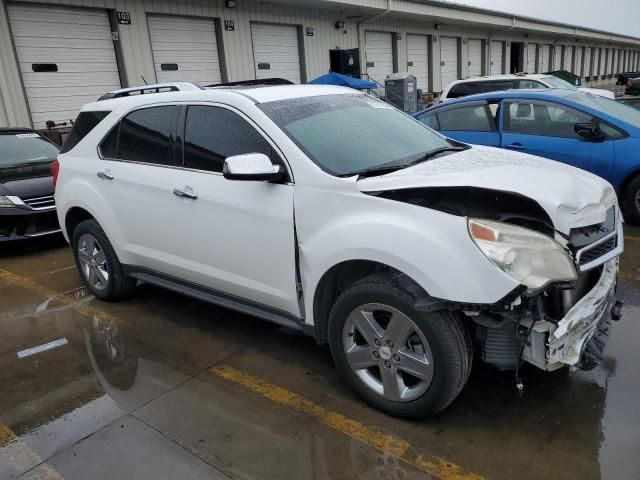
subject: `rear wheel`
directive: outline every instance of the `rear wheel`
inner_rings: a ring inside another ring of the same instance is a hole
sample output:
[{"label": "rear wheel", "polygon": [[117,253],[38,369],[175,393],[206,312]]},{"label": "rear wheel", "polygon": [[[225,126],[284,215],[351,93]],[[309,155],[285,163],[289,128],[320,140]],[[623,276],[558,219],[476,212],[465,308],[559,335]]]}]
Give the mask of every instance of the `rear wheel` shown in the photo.
[{"label": "rear wheel", "polygon": [[104,300],[119,300],[130,294],[136,283],[135,279],[126,276],[114,250],[106,235],[100,226],[94,219],[82,221],[74,230],[72,245],[77,268],[84,282],[93,295]]},{"label": "rear wheel", "polygon": [[415,298],[399,287],[391,277],[371,276],[353,285],[338,298],[330,316],[329,335],[332,354],[338,370],[359,395],[371,405],[391,415],[418,418],[439,412],[451,403],[464,387],[470,373],[472,358],[471,343],[460,319],[450,312],[424,313],[414,309]]},{"label": "rear wheel", "polygon": [[638,176],[632,180],[626,189],[623,200],[625,211],[631,222],[636,224],[640,224],[640,176]]}]

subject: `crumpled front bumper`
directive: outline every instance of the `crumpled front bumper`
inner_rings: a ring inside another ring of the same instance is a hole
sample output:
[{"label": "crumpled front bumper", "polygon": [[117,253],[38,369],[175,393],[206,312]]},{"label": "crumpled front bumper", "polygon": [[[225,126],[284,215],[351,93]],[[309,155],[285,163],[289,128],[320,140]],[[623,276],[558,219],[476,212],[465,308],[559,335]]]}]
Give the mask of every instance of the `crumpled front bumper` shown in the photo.
[{"label": "crumpled front bumper", "polygon": [[[534,326],[529,343],[523,353],[523,359],[545,370],[555,370],[565,365],[579,365],[586,346],[603,323],[611,319],[612,309],[616,303],[615,293],[617,284],[618,258],[614,258],[604,264],[599,280],[593,288],[570,309],[562,320],[555,324],[545,321],[539,322]],[[600,342],[607,340],[600,338]]]}]

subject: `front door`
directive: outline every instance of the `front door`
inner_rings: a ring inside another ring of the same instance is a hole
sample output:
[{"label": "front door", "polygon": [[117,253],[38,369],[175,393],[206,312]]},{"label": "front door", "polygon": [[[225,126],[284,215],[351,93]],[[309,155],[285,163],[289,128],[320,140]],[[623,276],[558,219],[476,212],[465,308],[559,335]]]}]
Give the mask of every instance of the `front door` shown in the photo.
[{"label": "front door", "polygon": [[606,178],[610,177],[613,165],[614,149],[612,140],[591,141],[584,138],[574,132],[575,123],[599,123],[592,116],[558,103],[524,100],[507,100],[503,101],[501,126],[502,134],[502,147],[508,149],[540,156],[578,167]]},{"label": "front door", "polygon": [[187,192],[187,196],[175,196],[177,211],[175,235],[183,271],[181,277],[196,284],[298,316],[300,312],[297,301],[293,199],[293,185],[289,183],[275,183],[259,181],[227,180],[222,174],[224,160],[229,156],[250,153],[265,153],[275,162],[283,162],[272,146],[252,123],[239,112],[224,106],[202,105],[187,106],[182,118],[184,170],[174,180],[173,188],[181,192]]}]

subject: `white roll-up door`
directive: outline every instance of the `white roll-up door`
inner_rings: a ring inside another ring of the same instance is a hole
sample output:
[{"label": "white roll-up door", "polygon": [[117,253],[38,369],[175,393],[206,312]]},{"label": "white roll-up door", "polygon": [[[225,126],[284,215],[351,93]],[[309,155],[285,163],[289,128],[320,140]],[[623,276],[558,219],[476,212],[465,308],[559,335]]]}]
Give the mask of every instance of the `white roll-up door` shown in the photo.
[{"label": "white roll-up door", "polygon": [[547,44],[546,44],[542,46],[541,64],[540,71],[541,73],[548,72],[550,68],[551,50],[551,45]]},{"label": "white roll-up door", "polygon": [[490,71],[491,75],[498,75],[503,73],[504,42],[500,41],[491,41],[491,65]]},{"label": "white roll-up door", "polygon": [[583,76],[583,53],[584,47],[577,47],[576,50],[576,61],[575,74],[581,77]]},{"label": "white roll-up door", "polygon": [[417,83],[417,88],[421,89],[426,93],[429,89],[428,82],[429,74],[428,41],[429,37],[425,35],[407,34],[407,48],[408,72],[416,77]]},{"label": "white roll-up door", "polygon": [[469,39],[468,43],[469,71],[469,76],[479,76],[483,74],[482,61],[483,56],[482,53],[482,40],[474,39]]},{"label": "white roll-up door", "polygon": [[527,46],[527,61],[526,72],[530,74],[536,73],[538,71],[536,67],[537,49],[537,45],[533,43],[529,43]]},{"label": "white roll-up door", "polygon": [[585,50],[584,65],[585,65],[584,70],[583,77],[590,77],[592,73],[591,69],[592,63],[592,48],[588,46]]},{"label": "white roll-up door", "polygon": [[458,71],[459,67],[458,50],[458,39],[454,37],[440,37],[441,59],[441,85],[443,90],[450,82],[457,80],[459,77]]},{"label": "white roll-up door", "polygon": [[298,34],[298,27],[294,25],[252,23],[251,28],[255,70],[257,79],[274,78],[283,78],[298,84],[301,83],[301,67]]},{"label": "white roll-up door", "polygon": [[157,82],[186,81],[198,82],[204,85],[222,82],[214,19],[158,15],[148,15],[148,21],[149,31]]},{"label": "white roll-up door", "polygon": [[563,47],[560,45],[555,45],[554,48],[554,63],[552,69],[555,70],[560,70],[562,67],[562,51]]},{"label": "white roll-up door", "polygon": [[8,4],[8,14],[34,128],[44,128],[48,120],[58,123],[74,121],[82,104],[97,100],[104,93],[121,87],[114,47],[107,12],[103,10],[81,9],[52,6],[17,4]]},{"label": "white roll-up door", "polygon": [[365,31],[365,38],[366,71],[370,79],[376,81],[383,86],[387,76],[393,73],[393,46],[391,33],[381,32]]},{"label": "white roll-up door", "polygon": [[574,47],[572,46],[565,46],[564,64],[563,67],[566,70],[570,72],[575,72],[575,68],[573,63],[574,51]]}]

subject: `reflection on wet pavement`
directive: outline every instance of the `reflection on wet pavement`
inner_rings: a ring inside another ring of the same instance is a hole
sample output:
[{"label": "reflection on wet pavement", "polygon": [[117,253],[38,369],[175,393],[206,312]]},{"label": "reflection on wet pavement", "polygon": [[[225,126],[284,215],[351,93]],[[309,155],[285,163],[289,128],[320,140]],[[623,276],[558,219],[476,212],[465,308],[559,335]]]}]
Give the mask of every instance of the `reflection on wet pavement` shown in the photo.
[{"label": "reflection on wet pavement", "polygon": [[[615,324],[604,363],[591,372],[563,370],[549,374],[525,367],[525,396],[517,397],[512,374],[497,373],[477,363],[465,390],[449,409],[428,421],[412,422],[390,418],[364,405],[339,379],[327,350],[316,346],[312,339],[248,317],[145,285],[140,286],[130,300],[115,304],[96,301],[80,284],[69,249],[57,242],[0,253],[0,478],[92,479],[109,478],[369,479],[471,478],[514,479],[640,479],[640,379],[635,368],[640,361],[640,331],[636,326],[640,316],[640,229],[628,227],[619,294],[625,304],[623,320]],[[279,391],[276,396],[218,374],[223,368]],[[300,397],[309,408],[297,408]],[[32,351],[53,342],[45,351]],[[32,353],[19,359],[18,352]]]}]

